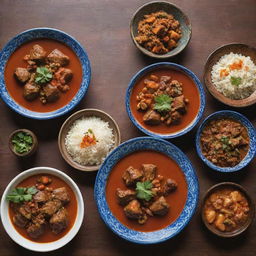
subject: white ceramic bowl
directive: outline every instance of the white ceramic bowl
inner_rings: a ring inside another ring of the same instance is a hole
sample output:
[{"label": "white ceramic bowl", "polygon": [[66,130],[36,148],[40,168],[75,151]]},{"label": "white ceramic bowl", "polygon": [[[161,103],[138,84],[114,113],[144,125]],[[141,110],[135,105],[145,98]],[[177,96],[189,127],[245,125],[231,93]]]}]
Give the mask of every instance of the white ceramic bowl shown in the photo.
[{"label": "white ceramic bowl", "polygon": [[[27,170],[23,172],[18,175],[9,183],[2,196],[1,203],[1,219],[4,227],[11,239],[21,246],[25,248],[33,251],[44,252],[52,251],[62,247],[72,240],[79,230],[81,226],[84,216],[84,204],[82,195],[78,187],[72,179],[67,175],[61,171],[53,168],[47,167],[36,167]],[[74,193],[76,197],[77,201],[77,214],[76,219],[73,226],[67,234],[63,237],[53,242],[47,243],[38,243],[27,239],[18,233],[14,227],[10,219],[8,211],[9,207],[9,203],[6,199],[6,196],[22,181],[28,177],[41,173],[46,173],[54,175],[60,178],[64,181],[70,186]]]}]

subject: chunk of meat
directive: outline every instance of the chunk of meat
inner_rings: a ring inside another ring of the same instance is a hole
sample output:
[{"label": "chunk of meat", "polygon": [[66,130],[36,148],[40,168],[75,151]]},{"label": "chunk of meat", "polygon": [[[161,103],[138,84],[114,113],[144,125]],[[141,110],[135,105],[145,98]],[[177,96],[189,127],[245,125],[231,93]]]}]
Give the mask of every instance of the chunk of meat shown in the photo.
[{"label": "chunk of meat", "polygon": [[40,191],[36,193],[33,197],[34,201],[38,203],[44,203],[50,199],[50,194],[46,191]]},{"label": "chunk of meat", "polygon": [[180,113],[186,113],[186,108],[184,95],[182,95],[174,98],[172,106],[173,110],[178,111]]},{"label": "chunk of meat", "polygon": [[23,228],[28,224],[29,220],[19,213],[15,214],[13,217],[13,221],[15,224],[16,225],[22,228]]},{"label": "chunk of meat", "polygon": [[118,199],[119,204],[124,206],[128,204],[128,203],[136,198],[136,192],[128,189],[126,190],[122,190],[119,188],[117,188],[116,193],[116,195]]},{"label": "chunk of meat", "polygon": [[59,66],[64,66],[68,65],[70,60],[69,57],[64,54],[59,50],[58,49],[54,49],[47,57],[48,61],[51,63],[57,63],[61,65]]},{"label": "chunk of meat", "polygon": [[177,189],[177,182],[171,179],[167,179],[165,183],[164,182],[163,190],[163,194],[166,196]]},{"label": "chunk of meat", "polygon": [[62,203],[62,204],[66,205],[65,204],[69,203],[70,199],[70,197],[66,187],[59,187],[61,188],[54,189],[52,193],[53,198],[60,200]]},{"label": "chunk of meat", "polygon": [[19,67],[15,69],[14,76],[19,82],[23,83],[27,82],[30,78],[30,74],[28,70],[25,68],[23,68]]},{"label": "chunk of meat", "polygon": [[60,68],[55,74],[55,79],[59,81],[62,85],[64,85],[71,81],[73,77],[73,73],[70,69],[66,68]]},{"label": "chunk of meat", "polygon": [[59,89],[55,86],[52,85],[48,83],[49,84],[46,84],[43,88],[43,90],[42,90],[47,102],[54,102],[59,99],[60,95],[60,93]]},{"label": "chunk of meat", "polygon": [[177,111],[173,111],[175,112],[171,112],[171,116],[172,122],[177,124],[178,123],[179,123],[182,117],[182,115]]},{"label": "chunk of meat", "polygon": [[35,44],[30,51],[29,58],[30,60],[38,62],[44,62],[45,60],[46,55],[46,51],[41,46],[37,44]]},{"label": "chunk of meat", "polygon": [[168,204],[163,196],[162,196],[159,198],[154,202],[152,204],[149,208],[151,212],[155,215],[159,215],[161,216],[166,215],[169,210],[169,204]]},{"label": "chunk of meat", "polygon": [[151,181],[155,179],[157,172],[157,166],[153,164],[142,164],[142,168],[144,175],[144,180],[147,181]]},{"label": "chunk of meat", "polygon": [[156,125],[160,124],[161,120],[161,115],[157,112],[154,110],[149,110],[144,114],[143,119],[144,123],[148,124],[149,125]]},{"label": "chunk of meat", "polygon": [[30,209],[29,205],[25,204],[22,204],[18,209],[18,213],[20,214],[27,219],[30,220],[32,216],[31,207]]},{"label": "chunk of meat", "polygon": [[139,219],[143,218],[143,212],[141,208],[141,206],[138,200],[135,199],[130,202],[129,203],[124,209],[124,212],[127,217],[131,219],[135,219],[139,220]]},{"label": "chunk of meat", "polygon": [[40,88],[39,86],[31,82],[29,82],[25,84],[24,88],[23,95],[26,100],[31,101],[35,99],[39,96]]},{"label": "chunk of meat", "polygon": [[34,224],[36,223],[30,223],[30,224],[27,229],[28,230],[26,230],[28,234],[31,238],[36,239],[40,237],[44,232],[44,225],[42,225],[38,223]]},{"label": "chunk of meat", "polygon": [[130,166],[124,171],[126,172],[124,172],[122,177],[124,181],[127,186],[132,186],[136,184],[136,182],[137,182],[141,180],[143,176],[143,172],[141,170],[133,168],[134,167]]},{"label": "chunk of meat", "polygon": [[50,217],[62,207],[62,204],[60,200],[56,199],[52,200],[51,200],[47,202],[40,208],[40,212],[46,216],[46,217]]},{"label": "chunk of meat", "polygon": [[53,233],[58,234],[65,230],[67,228],[68,224],[68,213],[66,209],[64,208],[62,208],[54,214],[51,218],[49,222],[50,223],[50,227]]}]

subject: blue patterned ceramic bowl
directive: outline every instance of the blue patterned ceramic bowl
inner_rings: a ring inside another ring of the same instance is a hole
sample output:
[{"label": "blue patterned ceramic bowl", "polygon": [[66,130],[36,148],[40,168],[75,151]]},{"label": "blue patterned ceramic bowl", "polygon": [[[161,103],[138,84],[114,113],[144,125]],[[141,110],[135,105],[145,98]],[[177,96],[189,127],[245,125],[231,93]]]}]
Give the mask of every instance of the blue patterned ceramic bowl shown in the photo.
[{"label": "blue patterned ceramic bowl", "polygon": [[[142,69],[136,74],[132,78],[127,89],[126,96],[126,108],[128,115],[130,119],[136,127],[146,134],[151,136],[160,138],[165,139],[169,139],[181,136],[187,133],[198,123],[202,116],[205,108],[205,94],[204,89],[200,81],[194,73],[185,67],[181,65],[169,62],[162,62],[158,63],[152,64]],[[174,133],[166,134],[157,133],[150,131],[146,129],[134,118],[130,105],[130,99],[132,92],[133,88],[136,84],[143,76],[152,71],[158,69],[164,69],[166,68],[179,71],[191,78],[198,90],[200,98],[200,104],[199,109],[197,115],[191,123],[185,128]]]},{"label": "blue patterned ceramic bowl", "polygon": [[[22,115],[30,118],[39,119],[49,119],[57,117],[67,113],[75,107],[79,103],[86,93],[89,86],[91,75],[91,69],[89,59],[84,49],[78,41],[74,38],[64,32],[56,29],[50,28],[34,28],[23,32],[19,34],[10,40],[4,47],[0,53],[0,95],[5,103],[12,109],[18,113]],[[75,52],[81,63],[83,72],[82,82],[79,90],[72,100],[65,106],[61,108],[51,112],[42,113],[38,112],[31,111],[21,106],[15,102],[9,94],[6,88],[4,78],[4,74],[5,66],[9,58],[16,49],[21,45],[27,42],[39,38],[48,38],[56,40],[61,42],[67,45]]]},{"label": "blue patterned ceramic bowl", "polygon": [[[133,16],[130,23],[130,33],[133,41],[136,47],[143,53],[151,57],[159,59],[164,59],[172,57],[178,54],[185,49],[189,42],[192,34],[192,29],[191,24],[188,18],[184,12],[175,5],[169,2],[161,1],[154,1],[145,4],[138,9]],[[164,11],[168,13],[173,15],[175,19],[179,21],[181,30],[182,32],[182,36],[178,42],[177,47],[165,54],[155,54],[149,51],[140,45],[135,39],[138,33],[138,24],[144,17],[144,15],[150,14],[159,11]]]},{"label": "blue patterned ceramic bowl", "polygon": [[[247,166],[254,157],[256,152],[256,134],[255,129],[251,122],[243,115],[235,111],[223,110],[224,111],[219,111],[214,113],[210,115],[204,120],[200,126],[197,131],[196,138],[196,149],[199,156],[205,164],[209,166],[211,168],[216,171],[223,172],[233,172],[238,171]],[[244,158],[240,163],[233,167],[220,167],[216,165],[215,165],[205,157],[202,153],[200,144],[200,140],[201,134],[206,125],[212,120],[216,119],[220,119],[218,118],[231,118],[238,121],[244,125],[247,129],[250,141],[249,150],[247,154]]]},{"label": "blue patterned ceramic bowl", "polygon": [[[97,175],[94,190],[94,196],[97,204],[98,210],[103,220],[112,231],[119,236],[131,242],[142,244],[152,244],[162,242],[173,237],[183,230],[192,218],[198,203],[199,189],[198,180],[192,165],[190,161],[182,151],[172,144],[166,141],[160,139],[149,137],[138,137],[124,142],[110,153],[103,163]],[[141,232],[129,229],[117,220],[110,210],[107,203],[105,190],[109,174],[110,174],[112,169],[119,160],[131,153],[139,150],[156,150],[168,156],[178,163],[184,174],[188,185],[188,193],[186,202],[183,211],[175,222],[163,229],[152,232]]]}]

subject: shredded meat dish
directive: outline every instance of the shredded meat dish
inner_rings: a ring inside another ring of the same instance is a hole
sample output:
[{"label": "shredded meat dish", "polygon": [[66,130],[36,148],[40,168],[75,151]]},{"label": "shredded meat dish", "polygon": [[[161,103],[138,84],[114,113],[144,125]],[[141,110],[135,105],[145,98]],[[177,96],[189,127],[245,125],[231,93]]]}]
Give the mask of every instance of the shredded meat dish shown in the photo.
[{"label": "shredded meat dish", "polygon": [[232,167],[240,163],[248,151],[249,145],[249,139],[247,129],[240,123],[234,120],[230,119],[219,119],[211,121],[203,130],[200,140],[201,144],[201,149],[204,156],[210,161],[216,165],[222,167]]},{"label": "shredded meat dish", "polygon": [[148,78],[144,79],[144,83],[145,87],[141,90],[137,96],[137,110],[140,111],[145,112],[143,119],[144,123],[150,125],[158,125],[162,123],[168,126],[174,124],[180,123],[182,116],[186,114],[189,101],[183,94],[183,90],[182,83],[176,80],[172,80],[171,76],[158,76],[151,74]]},{"label": "shredded meat dish", "polygon": [[210,195],[205,204],[204,209],[204,214],[207,222],[212,225],[217,229],[223,232],[228,232],[233,231],[237,229],[243,225],[248,219],[249,207],[248,202],[244,195],[240,191],[232,189],[222,189],[217,191]]},{"label": "shredded meat dish", "polygon": [[64,67],[69,64],[70,60],[68,56],[67,56],[58,49],[54,49],[48,54],[41,45],[35,44],[30,51],[24,58],[24,60],[27,64],[27,68],[21,67],[17,67],[14,72],[14,76],[20,84],[24,86],[23,94],[24,98],[28,101],[32,101],[38,98],[44,104],[57,101],[61,97],[61,93],[66,93],[70,89],[69,84],[73,77],[73,73],[71,69]]},{"label": "shredded meat dish", "polygon": [[122,177],[123,181],[127,188],[128,189],[123,190],[117,187],[116,194],[118,202],[123,208],[125,214],[127,218],[137,221],[140,224],[145,224],[149,217],[159,216],[163,216],[167,214],[170,208],[169,204],[166,200],[166,198],[169,194],[174,192],[178,186],[175,180],[167,179],[161,175],[157,175],[157,166],[153,164],[142,164],[141,168],[137,169],[131,166],[128,167],[124,172]]},{"label": "shredded meat dish", "polygon": [[180,24],[172,15],[167,13],[163,11],[158,12],[149,14],[150,15],[144,15],[144,19],[139,22],[138,27],[138,36],[135,37],[135,39],[138,43],[151,52],[157,54],[164,54],[168,52],[177,47],[178,42],[181,37],[181,33]]}]

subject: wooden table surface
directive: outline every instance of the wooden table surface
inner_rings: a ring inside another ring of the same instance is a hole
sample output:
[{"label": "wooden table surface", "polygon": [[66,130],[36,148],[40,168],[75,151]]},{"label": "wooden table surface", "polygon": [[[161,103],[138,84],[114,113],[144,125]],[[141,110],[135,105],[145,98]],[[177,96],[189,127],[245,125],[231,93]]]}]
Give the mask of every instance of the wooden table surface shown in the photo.
[{"label": "wooden table surface", "polygon": [[[85,108],[97,108],[108,112],[119,124],[123,141],[143,135],[131,122],[127,115],[124,102],[126,88],[132,76],[140,69],[157,61],[142,55],[132,43],[129,33],[129,22],[134,10],[148,1],[142,0],[46,0],[1,0],[0,11],[0,48],[4,46],[6,42],[18,33],[34,27],[53,27],[64,31],[75,37],[87,50],[91,62],[92,72],[92,80],[88,92],[80,104],[72,112]],[[238,255],[249,256],[256,255],[256,226],[255,222],[246,233],[235,239],[220,239],[210,234],[203,226],[200,219],[200,206],[188,226],[177,237],[158,245],[143,246],[130,243],[119,238],[108,229],[100,218],[93,197],[93,190],[96,173],[90,174],[80,172],[71,168],[62,158],[58,150],[57,139],[58,132],[62,123],[70,114],[53,120],[43,121],[31,120],[18,115],[11,110],[0,99],[0,196],[11,179],[22,171],[35,166],[45,166],[54,167],[63,171],[71,177],[79,186],[84,197],[85,205],[85,213],[83,225],[75,238],[67,246],[46,255],[91,256],[145,255],[175,255],[184,256],[193,255],[197,256],[210,255]],[[173,0],[189,17],[192,23],[192,39],[185,51],[178,56],[170,60],[183,65],[190,69],[202,80],[203,69],[208,55],[215,49],[221,45],[233,42],[240,42],[255,46],[256,0],[214,0]],[[184,137],[170,141],[183,150],[192,162],[199,178],[201,197],[210,186],[221,181],[234,181],[246,187],[251,195],[255,198],[256,194],[256,182],[255,160],[246,168],[239,173],[226,175],[213,172],[202,163],[196,153],[194,143],[195,129]],[[39,150],[33,158],[26,161],[20,161],[12,155],[8,148],[8,135],[17,128],[27,128],[33,130],[39,137]],[[10,239],[0,223],[0,256],[23,255],[29,256],[38,254],[22,248]],[[229,108],[217,102],[206,91],[207,101],[204,117],[215,111]],[[239,110],[244,114],[255,124],[256,120],[255,107]]]}]

